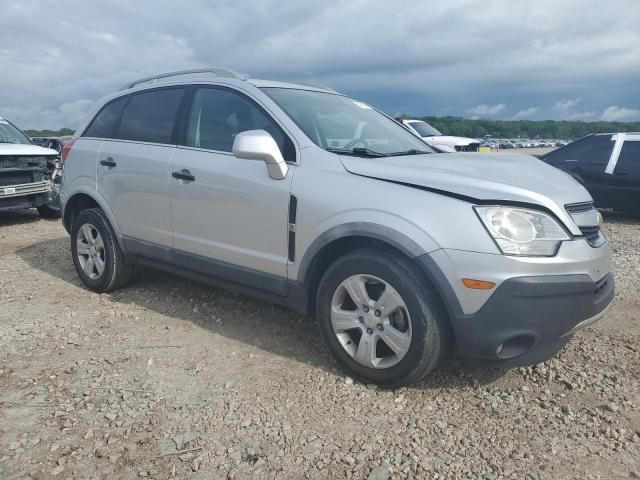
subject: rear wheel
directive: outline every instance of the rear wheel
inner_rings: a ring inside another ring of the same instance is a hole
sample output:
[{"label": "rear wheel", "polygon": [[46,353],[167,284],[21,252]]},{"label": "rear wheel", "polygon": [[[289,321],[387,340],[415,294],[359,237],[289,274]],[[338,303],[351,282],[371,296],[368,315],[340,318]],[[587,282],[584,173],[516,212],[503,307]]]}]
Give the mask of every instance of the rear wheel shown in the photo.
[{"label": "rear wheel", "polygon": [[74,264],[78,275],[89,288],[100,293],[114,290],[124,285],[129,281],[132,271],[132,266],[126,263],[113,230],[103,211],[99,209],[88,209],[80,212],[73,222],[71,233],[71,247]]},{"label": "rear wheel", "polygon": [[317,296],[316,314],[323,337],[338,362],[352,374],[365,381],[387,386],[399,386],[417,381],[429,373],[435,366],[448,347],[448,324],[439,300],[432,287],[424,279],[408,259],[398,254],[380,249],[364,249],[342,256],[328,269],[321,281]]}]

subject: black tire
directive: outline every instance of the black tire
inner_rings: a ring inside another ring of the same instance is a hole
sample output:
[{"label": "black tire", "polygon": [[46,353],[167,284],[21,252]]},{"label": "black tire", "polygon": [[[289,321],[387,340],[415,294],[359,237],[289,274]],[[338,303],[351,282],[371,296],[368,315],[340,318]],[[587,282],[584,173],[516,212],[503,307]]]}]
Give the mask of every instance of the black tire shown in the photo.
[{"label": "black tire", "polygon": [[[355,377],[367,383],[373,383],[387,387],[396,387],[413,383],[421,379],[431,372],[450,347],[450,329],[444,309],[436,292],[408,258],[394,252],[376,248],[365,248],[347,254],[337,260],[330,266],[321,279],[316,298],[316,316],[322,336],[329,349],[339,364]],[[359,363],[347,353],[338,340],[331,324],[331,303],[334,292],[345,279],[357,274],[372,275],[387,282],[399,293],[407,308],[410,318],[412,333],[410,345],[406,355],[396,364],[387,368],[369,368]]]},{"label": "black tire", "polygon": [[[73,260],[77,272],[82,281],[92,290],[100,293],[109,292],[124,286],[130,279],[134,267],[126,262],[108,218],[100,208],[82,210],[74,220],[71,231],[71,248]],[[85,223],[93,226],[99,233],[103,240],[104,246],[104,272],[97,278],[92,278],[86,274],[81,265],[77,250],[78,232]]]},{"label": "black tire", "polygon": [[61,217],[61,212],[59,208],[52,207],[47,205],[37,207],[38,214],[39,212],[40,217],[47,219],[57,219]]}]

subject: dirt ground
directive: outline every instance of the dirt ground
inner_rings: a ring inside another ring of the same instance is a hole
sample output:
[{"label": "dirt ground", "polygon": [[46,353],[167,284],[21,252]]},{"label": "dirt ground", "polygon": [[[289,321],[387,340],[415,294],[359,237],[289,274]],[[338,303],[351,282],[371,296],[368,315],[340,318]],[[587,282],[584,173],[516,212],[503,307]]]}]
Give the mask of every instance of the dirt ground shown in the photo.
[{"label": "dirt ground", "polygon": [[322,479],[448,478],[579,479],[640,478],[640,221],[608,215],[605,229],[613,245],[618,293],[614,307],[602,322],[578,334],[558,358],[536,367],[502,372],[479,368],[471,361],[452,355],[428,380],[408,388],[387,390],[361,384],[338,370],[320,343],[316,324],[284,309],[151,270],[139,270],[129,287],[108,295],[95,295],[81,285],[70,258],[69,240],[59,221],[41,221],[35,212],[0,214],[0,478],[75,479],[189,478]]}]

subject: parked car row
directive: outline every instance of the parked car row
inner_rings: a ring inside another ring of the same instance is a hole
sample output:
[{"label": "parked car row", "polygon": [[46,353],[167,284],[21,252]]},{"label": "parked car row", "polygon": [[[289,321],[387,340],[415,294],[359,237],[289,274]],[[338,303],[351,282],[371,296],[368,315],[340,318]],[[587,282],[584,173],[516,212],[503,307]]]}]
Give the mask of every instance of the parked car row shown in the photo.
[{"label": "parked car row", "polygon": [[554,148],[566,145],[571,142],[569,140],[537,139],[533,140],[529,139],[499,139],[486,137],[481,141],[481,146],[486,146],[497,149],[531,148]]},{"label": "parked car row", "polygon": [[539,363],[561,350],[576,332],[603,317],[614,296],[609,243],[600,229],[600,217],[586,188],[565,173],[533,157],[503,153],[436,153],[422,138],[369,105],[324,87],[251,79],[223,68],[163,74],[134,82],[100,100],[63,150],[62,208],[74,264],[80,278],[92,291],[107,292],[125,285],[137,263],[241,291],[316,317],[323,339],[341,366],[367,383],[396,386],[414,382],[430,373],[455,342],[460,352],[506,368]]}]

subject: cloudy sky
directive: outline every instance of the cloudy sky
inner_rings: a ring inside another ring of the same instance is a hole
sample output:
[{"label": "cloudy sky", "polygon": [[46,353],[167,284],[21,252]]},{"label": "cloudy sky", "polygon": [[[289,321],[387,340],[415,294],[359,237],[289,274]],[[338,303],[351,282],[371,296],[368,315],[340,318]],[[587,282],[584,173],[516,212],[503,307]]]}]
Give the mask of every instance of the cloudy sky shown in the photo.
[{"label": "cloudy sky", "polygon": [[391,114],[434,115],[456,115],[474,118],[523,119],[640,120],[640,5],[637,0],[548,0],[524,1],[422,0],[406,1],[366,0],[320,1],[254,0],[195,0],[139,2],[130,0],[3,0],[0,15],[0,114],[23,128],[75,128],[95,100],[116,89],[129,80],[159,72],[206,66],[225,66],[258,78],[317,81],[364,100]]}]

